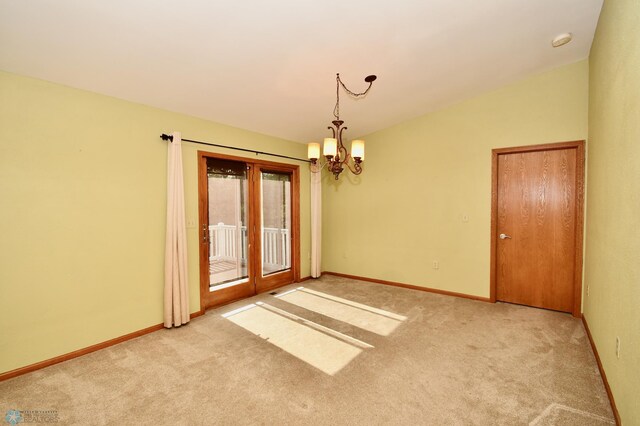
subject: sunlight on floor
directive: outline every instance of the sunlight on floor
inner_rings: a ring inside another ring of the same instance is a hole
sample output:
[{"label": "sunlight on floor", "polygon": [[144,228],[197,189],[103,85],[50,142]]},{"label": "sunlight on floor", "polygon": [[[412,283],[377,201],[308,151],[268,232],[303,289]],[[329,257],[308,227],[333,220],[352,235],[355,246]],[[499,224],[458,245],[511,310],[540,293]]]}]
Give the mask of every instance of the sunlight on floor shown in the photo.
[{"label": "sunlight on floor", "polygon": [[256,304],[264,308],[288,318],[325,333],[358,347],[365,348],[373,348],[374,346],[362,341],[327,327],[321,325],[288,312],[283,310],[261,302],[257,302]]},{"label": "sunlight on floor", "polygon": [[253,304],[222,316],[305,362],[330,375],[334,375],[362,352],[362,349],[272,311],[262,305]]},{"label": "sunlight on floor", "polygon": [[395,330],[406,317],[334,296],[302,287],[296,289],[277,296],[281,300],[349,324],[380,335],[387,336]]},{"label": "sunlight on floor", "polygon": [[[256,302],[221,315],[232,322],[329,375],[334,375],[343,368],[364,350],[374,348],[372,345],[264,302]],[[391,334],[407,317],[302,287],[287,292],[274,297],[303,308],[383,336]]]}]

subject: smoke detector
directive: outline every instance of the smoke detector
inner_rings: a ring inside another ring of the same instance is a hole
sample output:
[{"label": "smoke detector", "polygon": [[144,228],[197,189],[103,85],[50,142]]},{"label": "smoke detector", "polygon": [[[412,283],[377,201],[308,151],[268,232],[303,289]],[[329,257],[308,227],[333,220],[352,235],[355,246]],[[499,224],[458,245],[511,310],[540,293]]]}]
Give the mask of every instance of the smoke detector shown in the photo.
[{"label": "smoke detector", "polygon": [[571,33],[564,33],[557,36],[553,39],[551,45],[555,48],[568,44],[572,39],[572,37],[573,37]]}]

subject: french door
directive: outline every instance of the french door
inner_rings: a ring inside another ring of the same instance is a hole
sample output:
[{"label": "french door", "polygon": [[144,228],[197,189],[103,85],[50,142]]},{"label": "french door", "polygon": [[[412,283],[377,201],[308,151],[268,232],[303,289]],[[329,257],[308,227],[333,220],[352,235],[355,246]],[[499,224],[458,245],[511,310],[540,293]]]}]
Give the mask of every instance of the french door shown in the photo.
[{"label": "french door", "polygon": [[201,309],[223,304],[294,282],[299,279],[299,166],[200,152],[198,156],[199,168],[200,264]]}]

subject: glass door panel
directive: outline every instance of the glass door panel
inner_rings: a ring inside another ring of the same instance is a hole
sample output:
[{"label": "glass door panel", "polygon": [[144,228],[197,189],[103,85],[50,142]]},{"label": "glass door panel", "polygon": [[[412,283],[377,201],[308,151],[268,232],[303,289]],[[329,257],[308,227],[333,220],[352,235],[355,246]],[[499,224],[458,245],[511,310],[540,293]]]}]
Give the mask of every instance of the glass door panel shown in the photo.
[{"label": "glass door panel", "polygon": [[263,161],[251,161],[236,157],[199,151],[198,180],[200,231],[199,239],[200,277],[200,293],[201,309],[217,306],[291,283],[299,279],[299,167],[290,165]]},{"label": "glass door panel", "polygon": [[291,266],[291,235],[292,223],[291,194],[291,173],[262,170],[260,174],[261,188],[261,246],[262,252],[261,273],[263,277],[290,270]]},{"label": "glass door panel", "polygon": [[208,241],[209,283],[210,291],[214,291],[249,282],[249,240],[247,231],[249,224],[249,198],[248,169],[246,163],[212,158],[207,158],[208,221]]}]

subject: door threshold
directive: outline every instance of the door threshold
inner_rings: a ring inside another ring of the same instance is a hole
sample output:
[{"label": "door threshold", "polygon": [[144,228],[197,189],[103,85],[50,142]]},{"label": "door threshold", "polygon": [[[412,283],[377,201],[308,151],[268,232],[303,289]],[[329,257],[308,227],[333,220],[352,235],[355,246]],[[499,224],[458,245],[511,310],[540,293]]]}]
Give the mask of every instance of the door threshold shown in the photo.
[{"label": "door threshold", "polygon": [[210,287],[209,292],[213,292],[227,288],[240,284],[242,284],[248,282],[248,279],[239,279],[241,280],[236,280],[229,282],[217,285],[214,287]]}]

